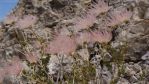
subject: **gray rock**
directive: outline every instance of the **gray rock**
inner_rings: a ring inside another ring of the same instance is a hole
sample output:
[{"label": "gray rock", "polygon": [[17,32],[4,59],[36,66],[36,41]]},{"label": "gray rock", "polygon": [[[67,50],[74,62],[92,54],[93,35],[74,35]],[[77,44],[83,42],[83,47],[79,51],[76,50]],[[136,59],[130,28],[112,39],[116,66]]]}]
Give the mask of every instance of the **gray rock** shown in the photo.
[{"label": "gray rock", "polygon": [[140,58],[143,60],[149,60],[149,51],[148,51]]},{"label": "gray rock", "polygon": [[112,75],[106,66],[104,66],[101,72],[101,84],[110,84],[112,77]]},{"label": "gray rock", "polygon": [[118,84],[130,84],[129,81],[124,78],[120,78],[117,83]]},{"label": "gray rock", "polygon": [[136,76],[131,76],[129,80],[131,82],[129,83],[134,83],[138,82],[138,78],[134,77]]},{"label": "gray rock", "polygon": [[89,54],[88,49],[80,49],[78,52],[78,53],[81,57],[82,58],[84,59],[82,60],[89,60],[90,55]]},{"label": "gray rock", "polygon": [[145,13],[144,18],[145,19],[149,19],[149,9],[148,7]]},{"label": "gray rock", "polygon": [[52,75],[55,74],[56,74],[60,71],[67,72],[71,72],[72,70],[71,66],[73,62],[73,58],[69,56],[63,55],[51,55],[51,57],[47,66],[47,67],[49,71],[48,73]]},{"label": "gray rock", "polygon": [[141,21],[142,20],[140,16],[139,15],[139,11],[137,7],[135,8],[134,9],[132,19],[135,21]]}]

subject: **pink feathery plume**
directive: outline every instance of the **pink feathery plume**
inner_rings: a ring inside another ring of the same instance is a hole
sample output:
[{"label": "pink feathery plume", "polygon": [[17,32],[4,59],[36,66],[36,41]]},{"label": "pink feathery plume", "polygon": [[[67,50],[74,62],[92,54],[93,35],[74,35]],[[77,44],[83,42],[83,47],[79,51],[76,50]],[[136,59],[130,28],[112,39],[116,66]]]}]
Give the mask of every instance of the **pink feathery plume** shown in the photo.
[{"label": "pink feathery plume", "polygon": [[74,52],[77,46],[75,42],[75,40],[68,36],[64,35],[60,35],[56,36],[54,40],[51,41],[48,45],[46,49],[46,53],[55,54],[66,54],[67,55],[71,53],[72,52]]},{"label": "pink feathery plume", "polygon": [[77,44],[81,45],[85,42],[87,42],[88,43],[93,41],[92,36],[90,32],[82,32],[78,33],[75,37],[75,40]]},{"label": "pink feathery plume", "polygon": [[17,57],[13,57],[11,61],[5,64],[4,65],[4,66],[0,68],[0,84],[6,76],[11,76],[12,75],[16,76],[20,74],[19,73],[23,70],[23,66],[20,59]]},{"label": "pink feathery plume", "polygon": [[89,29],[89,27],[91,27],[94,23],[96,21],[96,17],[92,14],[89,13],[85,15],[82,15],[82,17],[77,17],[74,23],[73,30],[74,28],[74,32],[77,32],[83,29]]},{"label": "pink feathery plume", "polygon": [[29,52],[25,53],[25,56],[27,60],[31,63],[36,63],[39,59],[39,55],[38,57],[39,53],[38,53],[34,51],[35,52]]},{"label": "pink feathery plume", "polygon": [[17,75],[23,70],[23,66],[20,59],[17,57],[13,57],[15,58],[12,58],[11,62],[8,63],[4,68],[4,69],[6,72],[6,74],[11,75]]},{"label": "pink feathery plume", "polygon": [[1,68],[0,71],[0,83],[1,83],[6,75],[4,74],[6,74],[5,70]]},{"label": "pink feathery plume", "polygon": [[105,43],[107,43],[111,41],[112,37],[112,33],[108,31],[104,30],[99,30],[91,32],[92,36],[94,42]]},{"label": "pink feathery plume", "polygon": [[15,25],[17,27],[21,29],[27,28],[34,25],[37,21],[37,17],[36,17],[32,15],[26,15],[24,16],[23,17],[23,18],[18,20]]},{"label": "pink feathery plume", "polygon": [[127,21],[131,18],[132,14],[132,12],[127,10],[126,8],[117,8],[117,9],[110,13],[109,15],[110,16],[106,18],[105,23],[107,26],[114,26],[119,24],[125,21]]},{"label": "pink feathery plume", "polygon": [[112,33],[108,31],[104,30],[96,30],[98,31],[93,31],[89,32],[85,31],[87,32],[81,32],[76,35],[75,38],[76,43],[82,45],[84,42],[91,43],[97,42],[102,43],[109,43],[107,42],[111,41],[112,37]]},{"label": "pink feathery plume", "polygon": [[103,1],[105,0],[95,0],[95,1],[91,6],[91,7],[88,11],[88,13],[90,13],[96,16],[97,16],[102,13],[106,12],[112,7],[108,6],[109,5],[105,2]]},{"label": "pink feathery plume", "polygon": [[17,21],[18,19],[18,17],[13,14],[9,14],[11,15],[6,16],[3,22],[5,23],[3,24],[12,24],[12,23]]},{"label": "pink feathery plume", "polygon": [[96,18],[97,16],[102,13],[107,12],[110,8],[107,3],[104,2],[104,0],[96,0],[96,2],[95,2],[91,5],[90,9],[86,9],[88,10],[83,14],[82,15],[81,17],[77,17],[75,21],[74,22],[74,27],[73,25],[74,31],[75,32],[77,32],[83,29],[87,29],[92,26],[93,26],[94,22],[95,24]]}]

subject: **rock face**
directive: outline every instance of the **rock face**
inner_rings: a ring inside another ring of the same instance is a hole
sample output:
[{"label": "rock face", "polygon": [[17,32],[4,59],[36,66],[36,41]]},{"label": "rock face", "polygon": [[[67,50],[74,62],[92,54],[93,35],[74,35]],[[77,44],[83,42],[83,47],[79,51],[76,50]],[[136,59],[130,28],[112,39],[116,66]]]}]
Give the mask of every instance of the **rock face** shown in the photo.
[{"label": "rock face", "polygon": [[19,83],[28,84],[36,83],[43,84],[59,83],[68,84],[149,84],[149,0],[20,0],[18,4],[14,10],[0,23],[0,83],[5,84],[21,84]]}]

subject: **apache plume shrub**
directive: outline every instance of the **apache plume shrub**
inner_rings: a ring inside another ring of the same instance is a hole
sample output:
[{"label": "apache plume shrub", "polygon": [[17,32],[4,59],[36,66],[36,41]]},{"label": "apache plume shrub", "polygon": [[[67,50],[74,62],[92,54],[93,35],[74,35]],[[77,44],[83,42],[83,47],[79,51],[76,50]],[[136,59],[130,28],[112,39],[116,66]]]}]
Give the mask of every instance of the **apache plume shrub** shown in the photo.
[{"label": "apache plume shrub", "polygon": [[5,74],[5,70],[1,68],[0,71],[0,84],[2,82],[4,78],[6,73]]},{"label": "apache plume shrub", "polygon": [[93,40],[90,32],[81,32],[75,36],[75,40],[77,44],[81,45],[85,42],[89,43],[90,42]]},{"label": "apache plume shrub", "polygon": [[6,76],[10,75],[9,76],[13,75],[16,76],[23,70],[23,64],[22,66],[21,61],[18,57],[14,57],[13,59],[12,57],[12,60],[4,65],[4,67],[0,68],[0,83]]},{"label": "apache plume shrub", "polygon": [[22,29],[27,28],[34,25],[36,23],[37,19],[38,18],[32,15],[26,15],[24,16],[23,17],[23,18],[18,20],[15,25],[17,27]]},{"label": "apache plume shrub", "polygon": [[99,30],[91,32],[92,36],[94,42],[105,43],[109,43],[107,42],[111,41],[112,37],[112,33],[105,30]]},{"label": "apache plume shrub", "polygon": [[95,17],[99,15],[101,13],[107,12],[111,7],[110,8],[106,2],[103,1],[105,0],[95,0],[95,1],[91,6],[91,7],[88,11],[88,13],[90,13],[94,15]]},{"label": "apache plume shrub", "polygon": [[26,55],[25,56],[27,60],[31,63],[36,63],[39,59],[38,55],[40,54],[36,52],[28,52],[24,54]]},{"label": "apache plume shrub", "polygon": [[114,11],[109,14],[109,18],[108,16],[106,20],[105,19],[105,24],[108,26],[114,26],[119,24],[130,19],[132,15],[132,12],[127,10],[126,8],[118,8],[114,10]]},{"label": "apache plume shrub", "polygon": [[4,69],[6,72],[6,74],[11,75],[18,75],[23,69],[23,65],[22,67],[21,60],[19,58],[15,57],[14,57],[11,62],[8,63],[4,68]]},{"label": "apache plume shrub", "polygon": [[91,5],[90,9],[87,10],[86,13],[82,14],[82,16],[81,17],[77,17],[74,23],[74,27],[73,27],[75,32],[77,32],[83,29],[87,29],[92,26],[95,22],[96,21],[96,17],[100,14],[104,12],[107,12],[110,8],[107,3],[106,3],[102,0],[96,0],[96,2],[95,2]]},{"label": "apache plume shrub", "polygon": [[11,14],[7,16],[6,17],[3,22],[5,23],[3,24],[12,24],[12,23],[17,21],[18,19],[18,17],[12,14]]},{"label": "apache plume shrub", "polygon": [[77,32],[83,29],[87,29],[93,25],[96,20],[96,17],[92,14],[87,13],[89,14],[85,15],[82,15],[82,17],[78,17],[75,22],[74,24],[75,24],[73,28],[74,28],[74,32]]},{"label": "apache plume shrub", "polygon": [[62,35],[57,35],[59,36],[55,36],[57,37],[49,43],[46,50],[47,53],[56,54],[67,54],[67,55],[71,53],[72,52],[74,52],[77,46],[74,39],[73,39],[68,36]]},{"label": "apache plume shrub", "polygon": [[90,43],[88,42],[93,43],[94,42],[105,43],[109,43],[107,42],[111,41],[112,37],[112,33],[105,30],[96,30],[98,31],[86,32],[82,32],[78,34],[80,35],[77,35],[75,39],[77,44],[81,44],[81,45],[85,42]]}]

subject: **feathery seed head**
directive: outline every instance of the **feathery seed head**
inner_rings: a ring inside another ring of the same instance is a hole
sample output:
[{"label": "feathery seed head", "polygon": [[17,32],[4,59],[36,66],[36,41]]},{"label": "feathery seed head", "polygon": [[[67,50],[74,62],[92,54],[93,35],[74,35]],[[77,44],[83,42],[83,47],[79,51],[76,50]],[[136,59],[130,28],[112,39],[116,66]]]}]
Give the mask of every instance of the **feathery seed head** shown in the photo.
[{"label": "feathery seed head", "polygon": [[28,52],[24,54],[26,55],[25,56],[27,60],[31,63],[36,63],[39,59],[39,55],[38,57],[39,53],[35,52]]},{"label": "feathery seed head", "polygon": [[18,17],[13,14],[9,14],[11,15],[6,16],[3,22],[5,23],[3,24],[12,24],[12,23],[17,21],[18,19]]},{"label": "feathery seed head", "polygon": [[73,25],[74,31],[76,31],[77,32],[83,29],[87,29],[93,25],[96,20],[96,18],[93,14],[87,13],[86,15],[82,15],[82,17],[80,17],[76,18],[75,22],[74,23],[74,27]]},{"label": "feathery seed head", "polygon": [[75,40],[77,44],[81,45],[85,42],[87,42],[87,43],[92,41],[91,33],[89,32],[81,32],[75,36]]},{"label": "feathery seed head", "polygon": [[75,40],[71,38],[68,36],[63,35],[59,35],[55,37],[55,39],[50,42],[47,47],[46,52],[52,54],[68,54],[66,55],[70,54],[70,53],[75,51],[77,44],[76,46]]},{"label": "feathery seed head", "polygon": [[93,14],[93,15],[97,16],[101,13],[107,12],[111,7],[109,6],[108,5],[105,1],[104,3],[104,0],[94,0],[96,1],[92,4],[91,9],[90,8],[88,12]]},{"label": "feathery seed head", "polygon": [[17,57],[13,57],[15,58],[12,58],[11,62],[7,63],[6,66],[4,66],[5,73],[9,75],[18,75],[23,69],[23,65],[22,67],[21,60]]},{"label": "feathery seed head", "polygon": [[108,15],[110,16],[108,17],[107,17],[105,22],[107,26],[114,26],[119,24],[130,19],[132,15],[132,12],[127,10],[128,9],[124,8],[121,7],[116,9]]},{"label": "feathery seed head", "polygon": [[22,29],[32,26],[36,23],[37,19],[38,18],[32,15],[26,15],[24,16],[23,17],[23,18],[18,20],[16,24],[14,25],[17,27]]},{"label": "feathery seed head", "polygon": [[112,33],[105,30],[102,30],[98,31],[100,30],[92,32],[91,31],[92,37],[94,42],[96,42],[96,41],[100,43],[109,43],[107,42],[111,41],[112,37]]}]

